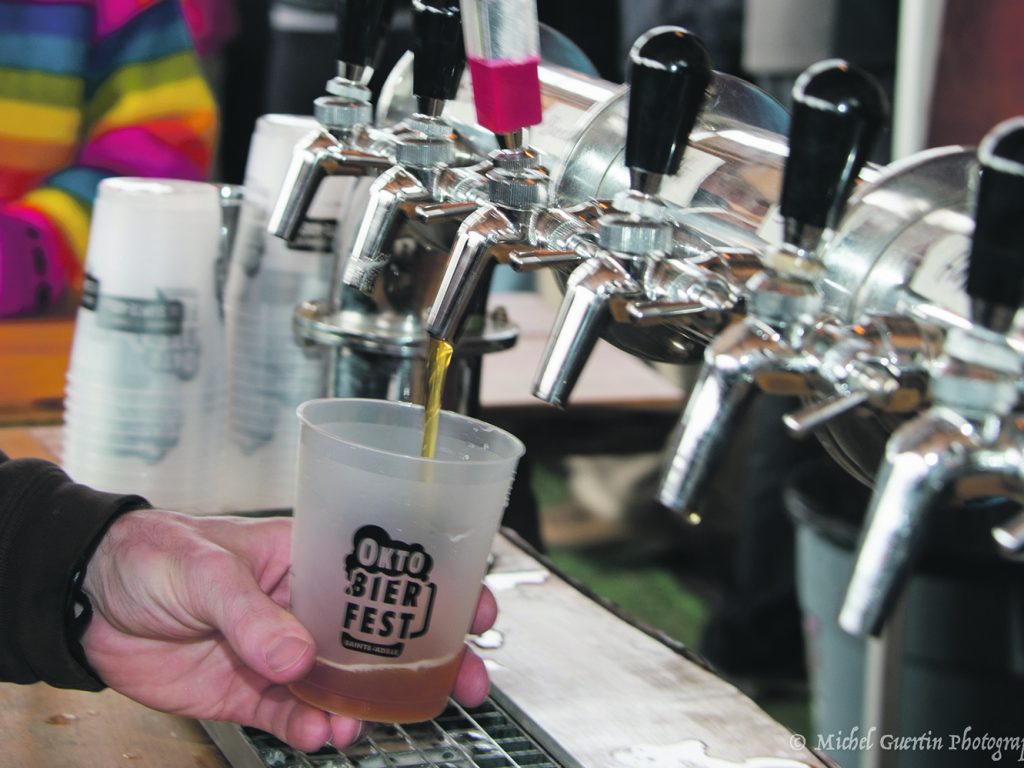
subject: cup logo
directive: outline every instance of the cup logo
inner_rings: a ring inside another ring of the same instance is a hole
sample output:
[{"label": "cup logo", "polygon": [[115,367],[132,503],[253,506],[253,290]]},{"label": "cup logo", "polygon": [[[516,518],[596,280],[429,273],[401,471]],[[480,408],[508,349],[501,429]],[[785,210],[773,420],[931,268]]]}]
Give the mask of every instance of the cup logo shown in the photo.
[{"label": "cup logo", "polygon": [[340,638],[341,645],[347,649],[368,654],[393,658],[400,657],[405,649],[406,641],[420,637],[428,631],[437,587],[429,578],[434,559],[419,545],[393,540],[385,530],[376,525],[365,525],[355,532],[352,551],[344,559],[348,581]]}]

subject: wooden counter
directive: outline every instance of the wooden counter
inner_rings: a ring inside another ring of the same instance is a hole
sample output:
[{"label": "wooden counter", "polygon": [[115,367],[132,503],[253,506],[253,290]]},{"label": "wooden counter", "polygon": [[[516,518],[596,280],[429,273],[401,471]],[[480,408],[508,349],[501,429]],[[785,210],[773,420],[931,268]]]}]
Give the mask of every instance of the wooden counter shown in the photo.
[{"label": "wooden counter", "polygon": [[110,690],[100,693],[60,690],[41,684],[26,686],[0,684],[0,731],[4,738],[0,761],[1,766],[33,768],[110,768],[114,766],[137,768],[225,768],[228,764],[197,721],[155,712]]},{"label": "wooden counter", "polygon": [[0,424],[56,423],[61,419],[64,382],[73,336],[74,308],[66,303],[44,316],[21,318],[7,318],[0,320]]}]

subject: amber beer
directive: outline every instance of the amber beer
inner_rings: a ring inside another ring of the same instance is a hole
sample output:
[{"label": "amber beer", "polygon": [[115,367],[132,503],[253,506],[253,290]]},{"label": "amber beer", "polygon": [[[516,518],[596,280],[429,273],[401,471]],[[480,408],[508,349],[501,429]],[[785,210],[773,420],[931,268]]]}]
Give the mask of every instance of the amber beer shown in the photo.
[{"label": "amber beer", "polygon": [[435,454],[444,384],[453,353],[453,345],[440,339],[431,338],[428,347],[428,361],[426,379],[426,395],[421,455],[428,458],[433,458]]},{"label": "amber beer", "polygon": [[[290,686],[291,690],[302,699],[325,710],[374,722],[394,722],[399,723],[418,722],[434,718],[442,712],[454,684],[461,656],[457,655],[440,665],[408,668],[392,667],[382,665],[361,670],[353,670],[319,661],[306,679]],[[382,697],[390,703],[380,703]]]},{"label": "amber beer", "polygon": [[371,721],[411,722],[429,719],[443,711],[457,672],[465,636],[471,623],[492,539],[496,532],[523,446],[515,437],[477,420],[447,412],[440,412],[436,457],[421,457],[424,408],[411,404],[376,400],[326,399],[300,405],[300,449],[292,551],[291,609],[317,641],[317,662],[309,677],[291,686],[296,696],[333,712]]}]

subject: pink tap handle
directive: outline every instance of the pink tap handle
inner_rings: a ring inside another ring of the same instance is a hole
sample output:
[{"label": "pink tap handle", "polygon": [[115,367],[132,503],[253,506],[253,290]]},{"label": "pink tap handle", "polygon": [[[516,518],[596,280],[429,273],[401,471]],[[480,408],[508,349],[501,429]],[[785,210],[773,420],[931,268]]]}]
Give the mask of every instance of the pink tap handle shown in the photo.
[{"label": "pink tap handle", "polygon": [[539,123],[542,116],[538,71],[539,57],[539,37],[535,0],[461,0],[466,51],[473,87],[478,124],[497,134],[510,134]]}]

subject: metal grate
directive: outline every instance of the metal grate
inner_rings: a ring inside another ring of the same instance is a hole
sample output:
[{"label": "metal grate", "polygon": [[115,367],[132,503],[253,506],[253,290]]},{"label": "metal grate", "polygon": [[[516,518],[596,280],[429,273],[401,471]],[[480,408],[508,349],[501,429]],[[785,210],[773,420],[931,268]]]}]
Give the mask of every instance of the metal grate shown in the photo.
[{"label": "metal grate", "polygon": [[302,753],[264,732],[253,729],[230,726],[246,744],[227,744],[232,738],[225,730],[223,724],[204,724],[235,768],[247,768],[258,765],[268,768],[564,768],[544,750],[491,698],[478,708],[466,709],[451,700],[445,711],[433,721],[406,725],[381,724],[373,726],[359,743],[341,752],[330,746],[311,754]]}]

